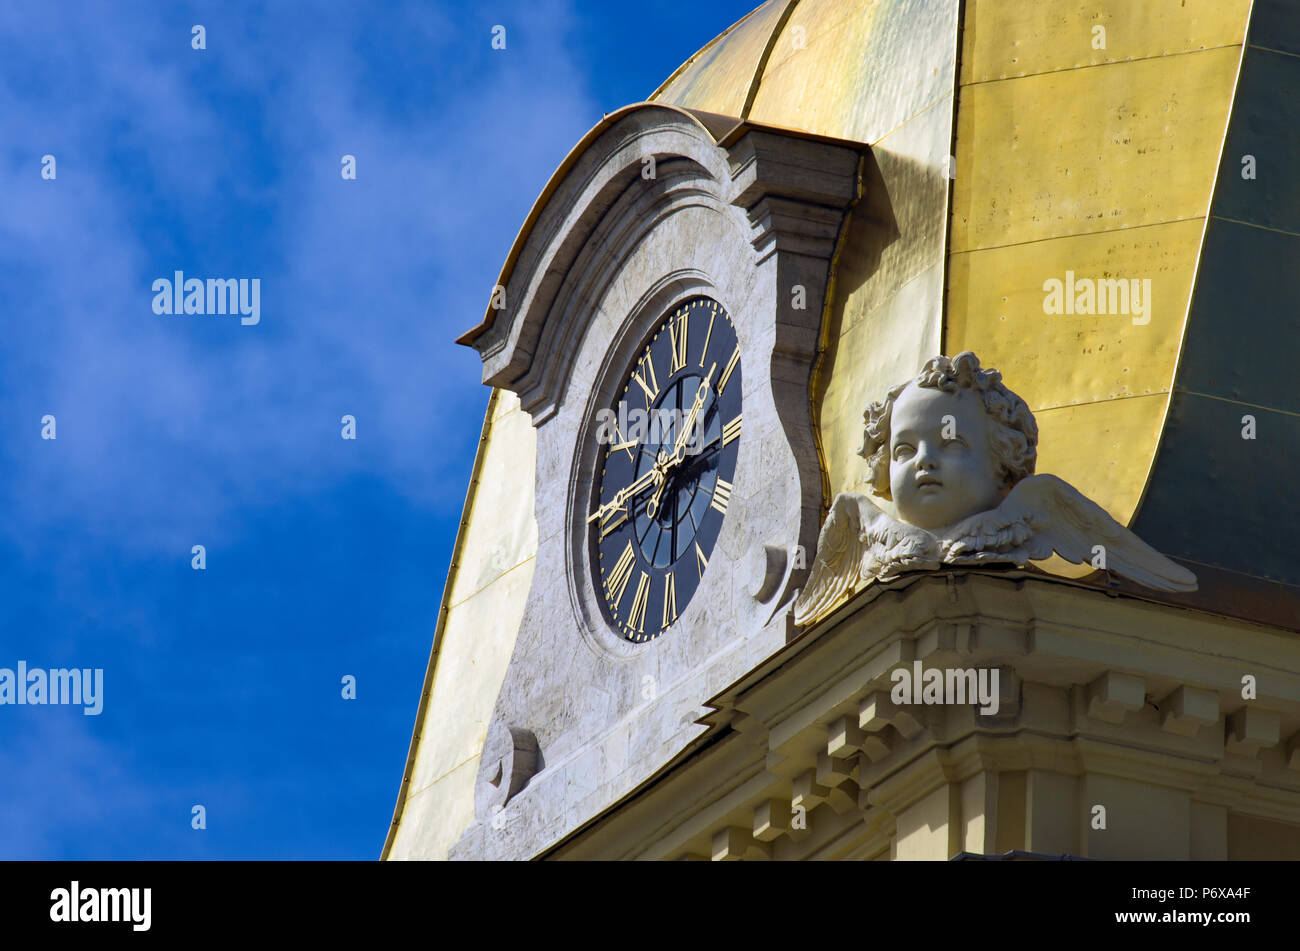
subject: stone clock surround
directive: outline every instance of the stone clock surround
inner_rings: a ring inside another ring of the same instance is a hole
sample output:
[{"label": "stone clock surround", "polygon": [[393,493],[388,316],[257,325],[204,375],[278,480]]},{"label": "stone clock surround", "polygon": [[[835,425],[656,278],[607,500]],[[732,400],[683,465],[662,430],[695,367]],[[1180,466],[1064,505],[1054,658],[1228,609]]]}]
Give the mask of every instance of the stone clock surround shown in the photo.
[{"label": "stone clock surround", "polygon": [[[800,544],[811,555],[821,518],[821,475],[814,444],[808,393],[831,258],[845,211],[858,195],[859,147],[654,105],[638,105],[608,116],[583,142],[548,187],[516,249],[506,286],[506,307],[466,337],[484,358],[483,382],[515,391],[537,427],[536,506],[539,542],[532,585],[512,660],[489,726],[476,789],[476,819],[450,854],[457,858],[524,858],[536,855],[644,781],[701,733],[702,702],[787,642],[786,605],[805,575],[784,554]],[[644,644],[626,642],[604,622],[591,569],[586,520],[602,448],[595,442],[596,412],[615,403],[626,373],[665,314],[696,295],[714,298],[732,316],[741,350],[744,420],[732,498],[714,553],[694,597],[668,632]],[[792,308],[795,284],[805,288],[806,309]],[[642,174],[653,156],[654,178]]]}]

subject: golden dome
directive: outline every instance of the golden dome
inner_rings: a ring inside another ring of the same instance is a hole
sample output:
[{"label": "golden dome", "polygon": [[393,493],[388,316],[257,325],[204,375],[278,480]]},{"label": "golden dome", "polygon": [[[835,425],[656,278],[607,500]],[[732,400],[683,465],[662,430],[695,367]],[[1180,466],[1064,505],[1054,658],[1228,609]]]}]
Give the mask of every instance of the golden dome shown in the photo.
[{"label": "golden dome", "polygon": [[[1266,187],[1240,180],[1241,154],[1268,148],[1279,169],[1295,165],[1296,105],[1284,96],[1300,68],[1284,16],[1257,10],[1250,43],[1251,0],[1188,0],[1178,3],[1019,4],[948,0],[769,0],[699,51],[653,93],[654,101],[872,145],[862,196],[844,232],[824,321],[825,353],[812,389],[831,493],[857,486],[863,407],[935,354],[973,350],[1031,404],[1040,425],[1039,469],[1065,478],[1162,551],[1187,560],[1210,582],[1200,600],[1223,608],[1223,583],[1239,593],[1257,577],[1300,587],[1300,565],[1285,553],[1258,497],[1300,522],[1300,505],[1264,479],[1232,503],[1243,445],[1273,470],[1300,478],[1300,399],[1265,370],[1269,352],[1299,357],[1295,335],[1284,330],[1300,289],[1290,277],[1300,226],[1300,187],[1289,180]],[[1222,364],[1245,315],[1234,313],[1229,292],[1245,270],[1253,273],[1252,363],[1228,368]],[[1053,281],[1068,289],[1091,285],[1082,312],[1056,313],[1049,299]],[[1245,415],[1266,419],[1278,443],[1258,448],[1240,438]],[[1100,309],[1103,284],[1113,306],[1130,287],[1135,295],[1121,313]],[[1250,598],[1236,594],[1233,612],[1251,614]],[[1240,126],[1240,148],[1228,147]]]},{"label": "golden dome", "polygon": [[769,0],[708,44],[679,69],[651,96],[650,100],[858,142],[874,143],[924,108],[952,92],[953,43],[934,40],[955,37],[957,3],[877,0]]}]

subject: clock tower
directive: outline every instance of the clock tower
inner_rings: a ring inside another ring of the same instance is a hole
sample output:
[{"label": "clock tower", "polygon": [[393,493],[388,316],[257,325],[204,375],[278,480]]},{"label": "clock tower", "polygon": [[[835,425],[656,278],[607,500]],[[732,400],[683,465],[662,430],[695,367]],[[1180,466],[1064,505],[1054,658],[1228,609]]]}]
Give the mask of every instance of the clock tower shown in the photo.
[{"label": "clock tower", "polygon": [[[1028,4],[941,0],[768,0],[697,53],[646,100],[607,115],[572,148],[523,223],[480,321],[457,340],[480,357],[488,404],[384,858],[487,859],[936,859],[976,856],[1221,859],[1300,857],[1300,560],[1290,536],[1300,517],[1300,392],[1280,368],[1300,362],[1294,324],[1300,203],[1291,169],[1300,164],[1300,13],[1280,0],[1044,0]],[[991,504],[983,470],[950,463],[982,445],[1014,458],[1008,426],[1035,444],[1038,477],[1022,471],[1018,522],[959,540],[939,524]],[[874,471],[928,467],[938,445],[950,475],[917,475],[916,495],[860,502]],[[924,684],[981,685],[982,699],[890,690],[899,674]],[[927,418],[924,407],[955,404],[948,366],[980,414]],[[1008,564],[997,557],[1046,536],[1060,555]],[[891,442],[891,405],[927,446]],[[1086,306],[1060,307],[1060,288],[1087,288]],[[996,367],[1018,403],[971,370]],[[992,435],[948,434],[988,414]],[[938,375],[916,391],[894,390],[928,368]]]},{"label": "clock tower", "polygon": [[549,184],[500,281],[504,305],[462,338],[484,358],[484,382],[516,394],[536,433],[537,557],[512,657],[488,725],[475,794],[476,816],[451,855],[488,858],[527,858],[572,829],[575,816],[612,805],[700,732],[697,718],[712,686],[734,679],[785,642],[793,632],[786,609],[803,578],[820,523],[822,495],[809,389],[830,269],[846,212],[857,198],[864,151],[857,145],[665,105],[641,104],[614,113],[592,130]]}]

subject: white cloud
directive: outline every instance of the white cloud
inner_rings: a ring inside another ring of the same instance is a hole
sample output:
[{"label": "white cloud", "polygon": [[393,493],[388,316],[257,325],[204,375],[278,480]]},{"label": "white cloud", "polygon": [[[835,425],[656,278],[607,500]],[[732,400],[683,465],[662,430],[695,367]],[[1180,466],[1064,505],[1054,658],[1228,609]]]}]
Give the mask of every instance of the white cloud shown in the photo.
[{"label": "white cloud", "polygon": [[[599,115],[566,49],[567,5],[520,1],[494,13],[510,30],[506,53],[487,54],[490,24],[414,2],[393,7],[382,31],[360,11],[315,16],[278,9],[265,20],[253,5],[224,10],[208,26],[208,51],[188,50],[188,26],[139,9],[129,24],[117,4],[78,5],[75,18],[56,6],[0,11],[0,29],[42,55],[0,63],[0,106],[9,149],[0,153],[0,290],[9,307],[6,345],[0,357],[0,408],[10,422],[1,444],[0,503],[12,514],[4,530],[33,552],[57,522],[116,538],[124,550],[175,549],[200,521],[237,535],[239,512],[318,492],[360,473],[376,478],[433,512],[458,511],[487,392],[478,384],[478,356],[450,341],[477,321],[516,231],[552,169]],[[260,277],[263,321],[257,328],[152,314],[150,282],[176,266],[198,277]],[[357,414],[361,438],[353,445],[338,439],[340,415]],[[39,417],[49,411],[59,418],[57,443],[39,441]],[[59,158],[57,182],[39,180],[39,157],[48,150]],[[341,181],[338,158],[345,152],[358,156],[359,181]],[[381,53],[399,30],[409,63]]]}]

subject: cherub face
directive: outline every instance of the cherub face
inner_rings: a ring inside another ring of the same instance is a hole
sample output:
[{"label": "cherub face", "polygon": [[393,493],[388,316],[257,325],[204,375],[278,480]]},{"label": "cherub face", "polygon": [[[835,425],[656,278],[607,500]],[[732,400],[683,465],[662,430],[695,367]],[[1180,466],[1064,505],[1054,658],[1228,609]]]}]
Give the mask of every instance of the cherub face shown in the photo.
[{"label": "cherub face", "polygon": [[978,394],[964,388],[951,393],[910,383],[896,400],[891,413],[890,490],[902,520],[928,531],[948,526],[970,516],[996,507],[1004,496],[1003,483],[989,437],[990,420]]}]

